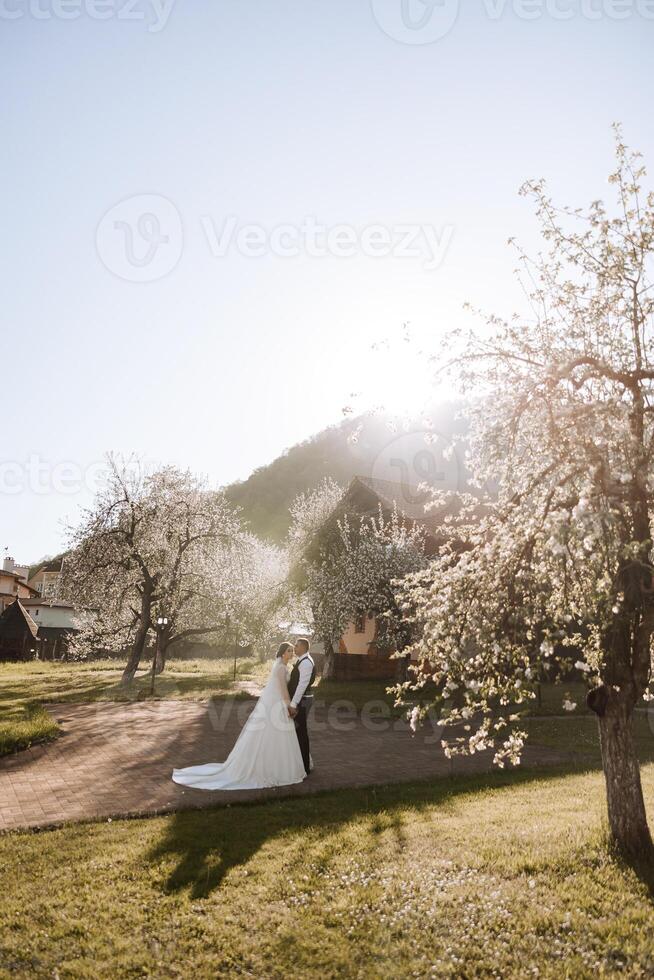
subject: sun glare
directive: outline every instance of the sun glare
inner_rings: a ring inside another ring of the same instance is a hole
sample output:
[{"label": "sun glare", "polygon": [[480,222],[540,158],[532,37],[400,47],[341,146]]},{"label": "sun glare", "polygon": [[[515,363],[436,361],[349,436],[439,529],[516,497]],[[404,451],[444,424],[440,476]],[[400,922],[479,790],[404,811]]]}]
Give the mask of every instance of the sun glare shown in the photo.
[{"label": "sun glare", "polygon": [[361,377],[360,392],[360,408],[364,411],[379,409],[394,415],[413,416],[442,398],[442,387],[435,382],[433,365],[429,356],[410,341],[381,344],[373,350],[368,360],[366,373]]}]

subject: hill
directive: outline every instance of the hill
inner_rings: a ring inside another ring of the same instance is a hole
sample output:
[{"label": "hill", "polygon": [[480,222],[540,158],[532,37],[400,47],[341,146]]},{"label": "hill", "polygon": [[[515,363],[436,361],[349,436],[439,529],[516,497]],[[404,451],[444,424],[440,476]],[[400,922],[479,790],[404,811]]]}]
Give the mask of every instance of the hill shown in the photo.
[{"label": "hill", "polygon": [[403,483],[408,489],[422,483],[445,489],[461,489],[467,480],[459,453],[448,459],[444,453],[453,434],[465,431],[465,424],[456,418],[462,406],[456,403],[443,403],[411,419],[387,415],[366,415],[348,419],[322,431],[310,439],[291,448],[269,464],[256,469],[247,480],[230,485],[226,490],[229,500],[240,506],[252,531],[259,536],[280,544],[288,530],[290,505],[297,494],[315,487],[327,476],[346,486],[355,475]]}]

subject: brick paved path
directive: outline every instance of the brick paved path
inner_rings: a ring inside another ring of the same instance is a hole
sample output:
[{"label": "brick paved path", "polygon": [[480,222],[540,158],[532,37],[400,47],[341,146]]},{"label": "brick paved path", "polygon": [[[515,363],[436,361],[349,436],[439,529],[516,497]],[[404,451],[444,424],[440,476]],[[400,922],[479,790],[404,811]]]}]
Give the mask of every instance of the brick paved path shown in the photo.
[{"label": "brick paved path", "polygon": [[[0,759],[0,830],[47,825],[64,821],[142,813],[152,813],[261,798],[311,793],[331,789],[449,776],[453,768],[440,749],[440,732],[428,729],[413,737],[404,722],[365,717],[317,705],[310,724],[313,757],[316,769],[308,780],[296,787],[257,791],[204,791],[180,787],[170,780],[172,768],[225,759],[255,702],[228,700],[212,702],[164,701],[129,703],[60,704],[48,708],[64,729],[58,741]],[[540,746],[526,747],[524,765],[546,765],[567,762],[566,756]],[[488,753],[454,762],[455,771],[485,771],[491,767]]]}]

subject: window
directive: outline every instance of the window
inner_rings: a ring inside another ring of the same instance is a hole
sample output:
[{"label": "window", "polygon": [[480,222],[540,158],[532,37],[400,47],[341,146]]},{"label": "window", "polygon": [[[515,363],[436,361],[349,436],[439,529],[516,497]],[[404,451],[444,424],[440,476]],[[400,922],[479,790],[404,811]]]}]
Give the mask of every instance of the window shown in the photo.
[{"label": "window", "polygon": [[366,614],[360,614],[355,617],[354,624],[354,632],[358,634],[365,633],[366,621]]}]

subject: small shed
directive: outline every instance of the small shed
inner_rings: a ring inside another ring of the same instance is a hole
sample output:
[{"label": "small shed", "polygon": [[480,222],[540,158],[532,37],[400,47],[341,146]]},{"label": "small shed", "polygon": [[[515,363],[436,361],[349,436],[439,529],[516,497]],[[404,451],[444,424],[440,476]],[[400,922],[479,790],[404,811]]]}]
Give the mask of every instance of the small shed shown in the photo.
[{"label": "small shed", "polygon": [[35,599],[22,600],[17,599],[0,614],[0,661],[15,660],[27,660],[35,658],[55,660],[64,656],[67,650],[68,637],[78,630],[75,620],[75,611],[72,606]]},{"label": "small shed", "polygon": [[0,616],[0,661],[27,660],[34,658],[38,648],[38,628],[18,598],[11,603],[6,607]]}]

